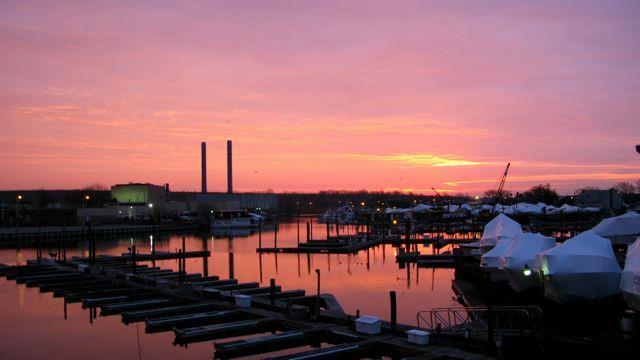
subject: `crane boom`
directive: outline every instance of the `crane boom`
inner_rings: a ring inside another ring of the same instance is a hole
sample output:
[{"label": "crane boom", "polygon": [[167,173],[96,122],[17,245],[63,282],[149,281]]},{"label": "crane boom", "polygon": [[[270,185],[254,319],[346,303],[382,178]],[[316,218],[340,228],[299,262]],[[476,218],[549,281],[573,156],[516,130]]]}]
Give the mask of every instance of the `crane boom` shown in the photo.
[{"label": "crane boom", "polygon": [[432,189],[437,196],[439,198],[443,197],[442,196],[436,189],[432,187],[431,189]]},{"label": "crane boom", "polygon": [[510,162],[509,162],[506,167],[503,174],[500,179],[499,181],[499,185],[495,195],[495,199],[496,203],[498,203],[502,195],[503,190],[510,166]]}]

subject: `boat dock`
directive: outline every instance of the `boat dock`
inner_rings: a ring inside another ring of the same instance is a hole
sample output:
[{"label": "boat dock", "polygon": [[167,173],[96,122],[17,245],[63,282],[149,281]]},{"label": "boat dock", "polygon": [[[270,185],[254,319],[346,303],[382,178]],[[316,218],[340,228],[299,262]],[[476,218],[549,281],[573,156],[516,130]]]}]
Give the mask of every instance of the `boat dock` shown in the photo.
[{"label": "boat dock", "polygon": [[389,235],[360,233],[355,235],[345,235],[337,237],[331,237],[321,240],[308,240],[307,242],[299,243],[294,247],[277,247],[276,243],[271,247],[258,247],[255,252],[262,253],[301,253],[305,254],[314,253],[347,254],[352,254],[382,244],[388,244],[397,246],[406,245],[425,245],[429,242],[421,238],[412,237],[408,239],[395,235]]},{"label": "boat dock", "polygon": [[[227,359],[303,347],[298,353],[276,356],[275,359],[356,357],[377,356],[401,356],[406,358],[437,357],[473,359],[487,359],[481,347],[469,345],[465,348],[454,347],[443,338],[433,338],[427,346],[408,343],[406,331],[415,328],[404,324],[383,321],[381,334],[369,335],[355,331],[355,316],[346,314],[332,295],[319,293],[310,296],[303,290],[284,289],[272,279],[269,287],[262,287],[256,282],[242,283],[235,279],[222,279],[217,276],[206,276],[165,269],[147,264],[152,260],[176,258],[183,262],[190,256],[203,256],[195,253],[178,253],[136,254],[133,262],[131,255],[113,256],[100,256],[93,258],[73,258],[68,262],[39,259],[22,266],[0,266],[0,275],[61,298],[65,305],[74,302],[80,302],[89,312],[91,322],[99,316],[120,316],[124,324],[143,322],[147,333],[174,332],[174,345],[185,346],[193,342],[214,341],[214,357]],[[241,335],[249,338],[229,342],[224,339]]]},{"label": "boat dock", "polygon": [[183,223],[181,224],[145,225],[117,224],[113,225],[83,226],[63,226],[4,228],[0,228],[0,247],[12,247],[17,245],[44,244],[60,244],[72,241],[95,238],[113,238],[117,237],[166,233],[186,233],[204,229],[197,224],[189,223]]}]

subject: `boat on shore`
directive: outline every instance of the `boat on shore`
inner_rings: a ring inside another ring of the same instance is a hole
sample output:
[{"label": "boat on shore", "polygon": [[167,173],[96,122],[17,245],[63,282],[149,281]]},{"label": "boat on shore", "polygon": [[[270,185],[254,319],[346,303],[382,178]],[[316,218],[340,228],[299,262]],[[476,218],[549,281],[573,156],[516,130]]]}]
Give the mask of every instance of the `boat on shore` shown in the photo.
[{"label": "boat on shore", "polygon": [[540,274],[545,296],[551,300],[561,304],[587,300],[598,300],[610,297],[619,293],[620,289],[621,269],[618,263],[610,240],[606,239],[588,231],[580,234],[551,249],[542,252],[537,255],[536,268]]},{"label": "boat on shore", "polygon": [[620,289],[629,307],[637,311],[640,311],[640,237],[638,237],[635,242],[628,247],[626,256],[625,265],[621,276]]},{"label": "boat on shore", "polygon": [[495,246],[490,250],[481,256],[480,264],[480,268],[484,269],[490,273],[490,277],[492,281],[501,281],[508,280],[504,271],[500,269],[500,259],[504,253],[509,247],[514,240],[511,238],[504,238],[498,240]]},{"label": "boat on shore", "polygon": [[539,276],[534,270],[535,263],[537,254],[557,246],[554,238],[544,236],[539,233],[523,233],[516,236],[500,258],[500,267],[505,273],[509,286],[517,292],[521,292],[539,287]]},{"label": "boat on shore", "polygon": [[622,215],[604,219],[591,230],[594,233],[607,239],[611,240],[613,244],[631,244],[640,234],[640,214],[634,211],[630,211]]}]

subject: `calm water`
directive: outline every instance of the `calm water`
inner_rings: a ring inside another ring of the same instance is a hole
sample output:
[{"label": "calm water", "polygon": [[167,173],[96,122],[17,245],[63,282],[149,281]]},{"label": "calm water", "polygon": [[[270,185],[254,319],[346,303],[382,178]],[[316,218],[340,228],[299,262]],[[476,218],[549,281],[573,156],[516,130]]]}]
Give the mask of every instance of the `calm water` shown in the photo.
[{"label": "calm water", "polygon": [[[255,281],[266,287],[272,277],[287,290],[302,289],[313,295],[316,290],[315,268],[321,270],[321,292],[334,294],[345,310],[353,314],[359,309],[362,314],[376,315],[389,320],[389,291],[395,290],[397,294],[399,322],[416,325],[416,311],[456,305],[451,287],[454,269],[399,268],[395,261],[396,249],[389,245],[382,245],[354,255],[334,254],[257,254],[255,250],[259,241],[256,233],[232,238],[225,235],[186,236],[187,250],[201,250],[205,245],[213,254],[208,260],[209,275],[218,275],[222,278],[233,277],[242,282]],[[194,358],[210,359],[212,355],[212,342],[191,344],[187,349],[173,346],[173,332],[148,335],[144,333],[144,324],[124,326],[119,316],[99,317],[89,322],[89,312],[82,309],[80,304],[68,304],[66,320],[62,298],[53,298],[50,293],[42,294],[35,288],[28,288],[2,278],[0,282],[0,305],[2,312],[0,319],[0,359],[12,359],[38,357],[75,359],[98,358],[138,358],[139,346],[143,358],[166,359],[188,356]],[[151,236],[102,241],[97,245],[99,254],[120,254],[133,244],[142,252],[149,252],[152,244],[159,251],[174,251],[181,247],[182,236]],[[35,257],[35,249],[0,249],[0,264],[22,264]],[[297,227],[295,223],[280,224],[278,235],[278,246],[295,246],[297,242]],[[190,259],[187,263],[187,270],[192,273],[203,273],[202,259]],[[263,247],[273,246],[274,236],[273,230],[264,230],[262,236]],[[87,244],[80,242],[76,247],[68,250],[68,256],[86,254]],[[323,237],[327,233],[323,224],[315,224],[314,238]],[[156,262],[157,266],[177,269],[177,261]],[[428,247],[419,246],[421,253],[432,253]],[[301,227],[301,239],[306,236]]]}]

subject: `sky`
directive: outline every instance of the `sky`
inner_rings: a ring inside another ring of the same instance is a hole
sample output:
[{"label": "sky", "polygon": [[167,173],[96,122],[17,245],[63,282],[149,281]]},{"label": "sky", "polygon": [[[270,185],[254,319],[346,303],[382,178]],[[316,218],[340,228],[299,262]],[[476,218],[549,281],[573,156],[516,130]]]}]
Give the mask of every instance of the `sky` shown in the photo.
[{"label": "sky", "polygon": [[169,183],[173,190],[200,190],[200,141],[208,142],[208,187],[211,192],[226,190],[226,139],[234,140],[234,189],[238,191],[398,190],[429,194],[432,187],[444,192],[475,194],[493,188],[508,162],[512,163],[505,188],[516,192],[540,183],[549,183],[561,193],[570,193],[583,186],[607,187],[620,181],[640,181],[640,155],[633,150],[640,138],[640,1],[193,1],[177,4],[167,1],[22,1],[0,0],[0,189],[63,189],[131,182]]}]

